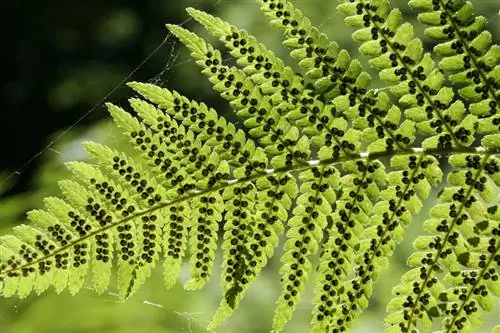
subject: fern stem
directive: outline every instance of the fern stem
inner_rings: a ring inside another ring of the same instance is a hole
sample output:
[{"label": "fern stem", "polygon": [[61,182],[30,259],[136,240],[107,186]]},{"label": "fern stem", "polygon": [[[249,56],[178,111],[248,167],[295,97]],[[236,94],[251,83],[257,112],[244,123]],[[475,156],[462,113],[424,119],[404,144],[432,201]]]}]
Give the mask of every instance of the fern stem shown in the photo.
[{"label": "fern stem", "polygon": [[80,242],[88,239],[109,229],[113,228],[137,218],[154,212],[161,209],[196,198],[215,191],[220,191],[239,184],[253,181],[263,177],[267,177],[277,173],[307,170],[319,166],[324,166],[333,165],[349,161],[361,159],[390,157],[400,155],[402,156],[414,154],[421,155],[448,155],[462,153],[480,155],[490,157],[490,156],[500,154],[500,148],[468,147],[452,147],[450,148],[434,148],[430,149],[418,148],[406,148],[403,150],[394,151],[368,152],[362,152],[336,158],[332,158],[321,160],[317,159],[287,167],[266,170],[255,174],[251,176],[230,180],[225,184],[203,190],[193,191],[190,195],[169,201],[160,202],[155,206],[139,212],[132,214],[127,217],[87,234],[79,239],[59,248],[53,252],[46,256],[40,257],[28,264],[22,265],[15,268],[0,272],[0,277],[8,274],[36,264],[65,250],[72,247]]}]

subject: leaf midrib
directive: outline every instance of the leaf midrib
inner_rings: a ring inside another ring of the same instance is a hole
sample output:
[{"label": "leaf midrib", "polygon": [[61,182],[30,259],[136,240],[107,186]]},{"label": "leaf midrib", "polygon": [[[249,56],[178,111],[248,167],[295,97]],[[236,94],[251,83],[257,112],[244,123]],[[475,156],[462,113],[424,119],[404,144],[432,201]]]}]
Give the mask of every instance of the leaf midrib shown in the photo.
[{"label": "leaf midrib", "polygon": [[43,256],[29,263],[7,270],[0,272],[0,277],[5,276],[12,272],[20,271],[24,268],[32,266],[58,254],[74,246],[79,243],[110,229],[139,217],[146,215],[167,207],[202,196],[209,193],[222,190],[233,186],[252,181],[279,173],[307,170],[313,167],[331,165],[353,160],[371,158],[378,158],[409,155],[411,154],[428,155],[446,155],[462,153],[469,153],[479,155],[486,155],[490,156],[500,154],[500,148],[491,148],[491,149],[479,147],[473,148],[468,147],[461,148],[454,147],[450,148],[435,148],[431,149],[413,148],[398,151],[366,152],[321,160],[311,160],[305,163],[301,163],[287,167],[272,169],[267,169],[266,172],[257,173],[251,176],[229,180],[226,184],[211,188],[195,192],[190,195],[173,200],[160,203],[156,206],[142,211],[101,228],[90,233],[68,244],[57,249],[47,256]]}]

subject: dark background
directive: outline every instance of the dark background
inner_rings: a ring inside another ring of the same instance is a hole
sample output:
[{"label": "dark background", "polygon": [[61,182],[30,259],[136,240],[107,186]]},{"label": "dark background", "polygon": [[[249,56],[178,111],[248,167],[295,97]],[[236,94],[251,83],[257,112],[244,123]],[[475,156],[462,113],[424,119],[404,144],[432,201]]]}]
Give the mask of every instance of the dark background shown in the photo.
[{"label": "dark background", "polygon": [[[183,9],[188,5],[194,5],[201,9],[211,9],[214,1],[137,1],[133,0],[83,1],[50,1],[0,1],[0,20],[2,27],[2,70],[0,90],[0,139],[2,150],[0,161],[0,170],[8,173],[1,175],[0,182],[8,180],[11,189],[2,195],[15,194],[29,189],[35,171],[40,162],[39,158],[26,163],[51,142],[49,135],[62,131],[73,124],[95,105],[96,109],[70,130],[76,131],[108,115],[100,101],[160,45],[167,35],[165,23],[182,23],[187,17]],[[172,51],[172,44],[169,40],[127,80],[148,81],[154,80],[163,83],[176,78],[163,77],[162,69],[168,64]],[[105,99],[116,102],[131,94],[130,90],[122,85]]]}]

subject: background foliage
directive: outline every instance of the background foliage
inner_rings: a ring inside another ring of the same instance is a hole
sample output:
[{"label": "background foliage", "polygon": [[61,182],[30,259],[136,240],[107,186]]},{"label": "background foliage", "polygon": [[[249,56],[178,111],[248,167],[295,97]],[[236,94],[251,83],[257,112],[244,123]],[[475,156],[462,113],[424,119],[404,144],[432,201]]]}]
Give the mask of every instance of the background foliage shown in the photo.
[{"label": "background foliage", "polygon": [[[164,23],[182,23],[187,17],[182,8],[191,6],[208,11],[248,30],[286,60],[287,54],[279,45],[279,34],[268,25],[254,1],[148,1],[140,2],[115,0],[104,3],[96,1],[43,2],[30,4],[29,9],[20,2],[2,2],[0,12],[2,22],[7,25],[4,44],[10,49],[3,77],[1,107],[4,117],[0,125],[3,154],[0,164],[0,232],[23,220],[24,211],[40,206],[41,198],[56,193],[55,181],[64,177],[63,161],[82,159],[83,155],[79,142],[90,139],[117,147],[116,142],[119,138],[99,100],[111,90],[167,37],[167,41],[154,56],[134,73],[130,80],[159,82],[188,96],[207,103],[222,113],[227,107],[201,76],[183,48],[164,30]],[[181,285],[166,292],[159,272],[128,302],[120,304],[112,293],[97,297],[90,289],[73,297],[66,294],[58,296],[51,292],[23,300],[0,299],[0,331],[10,333],[57,332],[205,332],[206,323],[218,305],[220,292],[216,278],[205,291],[190,294],[183,291]],[[278,295],[279,278],[277,272],[279,253],[265,272],[253,285],[250,292],[232,319],[216,332],[233,332],[241,329],[245,332],[261,332],[270,327],[274,301]],[[421,232],[420,222],[425,218],[425,212],[408,228],[405,242],[399,246],[391,266],[380,279],[369,310],[355,326],[353,332],[382,331],[381,321],[372,318],[382,318],[391,287],[398,282],[408,256],[412,239]],[[336,10],[337,1],[303,1],[296,5],[326,33],[355,55],[357,50],[350,37],[351,29],[345,26]],[[490,22],[489,30],[500,40],[499,5],[497,1],[478,1],[474,4],[477,13],[486,16]],[[306,296],[285,332],[305,332],[308,326],[310,309],[309,298]],[[19,169],[22,165],[96,104],[97,108],[33,162]],[[130,95],[130,90],[122,85],[106,99],[116,103]],[[415,17],[403,0],[391,2],[399,7],[412,22]],[[498,314],[489,317],[484,330],[500,321]],[[185,25],[204,36],[203,32],[191,21]],[[21,173],[9,177],[15,169]],[[25,134],[18,135],[21,125]]]}]

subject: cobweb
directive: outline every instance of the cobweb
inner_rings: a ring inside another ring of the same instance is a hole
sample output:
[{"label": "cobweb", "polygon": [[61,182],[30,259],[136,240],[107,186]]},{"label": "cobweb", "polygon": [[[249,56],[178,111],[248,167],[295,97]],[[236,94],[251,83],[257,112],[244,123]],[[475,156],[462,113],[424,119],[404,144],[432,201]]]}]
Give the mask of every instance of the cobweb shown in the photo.
[{"label": "cobweb", "polygon": [[[140,70],[153,58],[161,51],[167,54],[163,68],[159,73],[150,78],[147,82],[161,86],[166,86],[173,71],[178,69],[183,66],[193,62],[193,60],[178,61],[180,53],[182,48],[174,35],[167,31],[165,36],[149,54],[138,63],[138,65],[125,76],[110,90],[103,95],[94,105],[82,113],[78,119],[68,126],[61,129],[57,135],[41,149],[20,165],[12,172],[0,177],[0,190],[16,178],[23,175],[28,168],[39,159],[50,153],[54,153],[61,156],[61,152],[57,151],[54,147],[65,140],[83,121],[96,112],[104,112],[103,104],[109,101],[113,102],[110,98],[115,92],[124,87],[127,82],[131,81]],[[224,0],[216,0],[209,12],[214,12],[221,5]],[[186,7],[190,5],[196,5],[202,1],[186,1]],[[184,26],[194,19],[190,17],[178,25]]]}]

